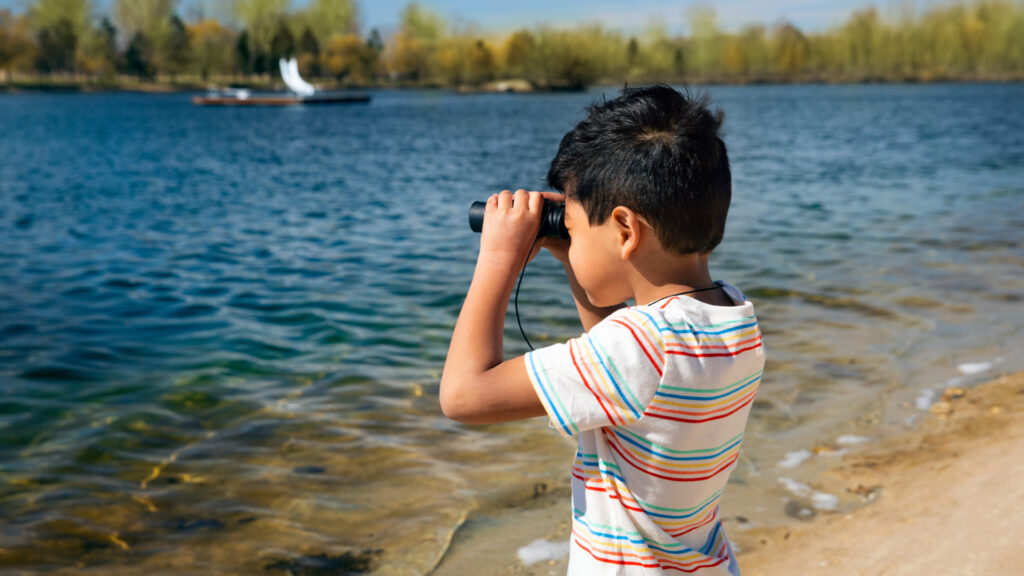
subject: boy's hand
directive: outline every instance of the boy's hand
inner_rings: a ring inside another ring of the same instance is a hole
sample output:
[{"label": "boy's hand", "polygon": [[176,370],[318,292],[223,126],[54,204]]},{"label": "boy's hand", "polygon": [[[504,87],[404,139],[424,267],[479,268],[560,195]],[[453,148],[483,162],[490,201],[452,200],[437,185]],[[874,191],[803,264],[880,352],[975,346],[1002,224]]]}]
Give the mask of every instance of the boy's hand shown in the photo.
[{"label": "boy's hand", "polygon": [[531,259],[536,254],[527,254],[539,230],[544,198],[541,192],[528,192],[522,188],[513,193],[507,190],[491,196],[487,202],[485,213],[478,264],[493,265],[509,271],[517,271],[527,260],[528,255]]},{"label": "boy's hand", "polygon": [[545,410],[530,381],[523,356],[503,361],[502,339],[505,316],[517,273],[526,260],[539,229],[544,197],[538,192],[530,192],[520,189],[514,194],[507,190],[488,198],[482,232],[480,252],[472,281],[455,326],[441,379],[440,400],[442,409],[449,418],[466,423],[491,423],[543,415]]}]

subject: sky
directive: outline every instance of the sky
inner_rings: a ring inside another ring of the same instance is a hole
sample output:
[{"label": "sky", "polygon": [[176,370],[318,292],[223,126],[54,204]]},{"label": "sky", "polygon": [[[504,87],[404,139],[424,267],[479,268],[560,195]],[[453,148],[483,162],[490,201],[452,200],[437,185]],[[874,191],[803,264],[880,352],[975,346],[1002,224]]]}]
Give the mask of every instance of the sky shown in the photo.
[{"label": "sky", "polygon": [[[642,31],[653,22],[665,25],[671,33],[687,34],[686,14],[690,6],[700,0],[420,0],[420,4],[430,8],[452,23],[478,25],[484,32],[501,33],[542,23],[559,26],[598,22],[609,28],[628,33]],[[756,23],[770,25],[784,18],[809,32],[825,30],[843,21],[852,11],[872,4],[882,7],[892,5],[892,0],[869,1],[865,0],[720,0],[713,3],[721,27],[732,32],[747,24]],[[398,15],[409,0],[358,0],[363,32],[375,27],[386,33],[395,29]],[[180,13],[187,18],[201,7],[204,13],[215,16],[228,13],[231,0],[179,0]],[[31,0],[0,0],[0,7],[22,12]],[[92,0],[95,7],[103,11],[113,0]],[[310,0],[291,0],[292,7],[300,7]]]}]

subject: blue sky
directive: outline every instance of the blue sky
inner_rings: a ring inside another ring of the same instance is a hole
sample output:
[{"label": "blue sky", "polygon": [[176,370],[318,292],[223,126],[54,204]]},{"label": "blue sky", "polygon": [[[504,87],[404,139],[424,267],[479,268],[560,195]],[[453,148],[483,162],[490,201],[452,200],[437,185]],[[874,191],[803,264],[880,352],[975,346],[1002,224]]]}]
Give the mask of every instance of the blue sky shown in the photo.
[{"label": "blue sky", "polygon": [[[555,25],[571,25],[584,22],[602,22],[606,27],[630,33],[643,30],[652,22],[663,23],[674,33],[686,33],[686,16],[688,7],[699,0],[505,0],[421,0],[421,4],[430,7],[451,22],[476,24],[486,31],[499,33],[521,27],[544,23]],[[750,23],[772,24],[784,17],[806,31],[823,30],[842,21],[851,11],[872,4],[883,8],[892,4],[891,0],[872,2],[865,0],[722,0],[713,3],[721,26],[731,31]],[[408,0],[359,0],[364,31],[376,26],[386,32],[394,28],[399,13]],[[226,13],[231,0],[179,0],[180,11],[186,16],[202,5],[207,14]],[[32,0],[0,0],[0,7],[22,11]],[[103,10],[112,0],[93,0],[94,5]],[[291,0],[292,6],[300,6],[309,0]]]}]

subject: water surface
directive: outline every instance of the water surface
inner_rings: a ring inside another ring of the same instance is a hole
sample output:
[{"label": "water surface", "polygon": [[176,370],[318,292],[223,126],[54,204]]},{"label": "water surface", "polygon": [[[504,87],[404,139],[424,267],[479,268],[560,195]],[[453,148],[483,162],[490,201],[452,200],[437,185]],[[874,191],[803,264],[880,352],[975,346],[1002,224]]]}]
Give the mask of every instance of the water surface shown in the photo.
[{"label": "water surface", "polygon": [[[381,92],[369,106],[231,110],[192,107],[186,95],[0,95],[0,415],[0,567],[40,572],[57,569],[102,573],[280,573],[324,570],[413,575],[429,571],[466,515],[531,499],[538,486],[565,479],[572,450],[540,421],[472,428],[449,423],[437,410],[437,383],[450,332],[470,278],[478,243],[465,222],[468,204],[502,188],[539,188],[561,137],[607,89],[586,94],[463,96],[442,92]],[[727,114],[726,135],[734,172],[734,200],[725,241],[712,259],[713,275],[741,287],[758,306],[770,361],[727,507],[757,523],[784,521],[788,494],[779,476],[815,483],[813,462],[793,470],[776,466],[786,452],[834,442],[840,435],[878,436],[911,424],[927,391],[1021,367],[1024,284],[1024,85],[935,85],[931,86],[810,86],[713,88],[710,93]],[[554,342],[580,333],[558,265],[545,255],[528,272],[519,300],[533,343]],[[506,347],[511,355],[527,349],[510,321]]]}]

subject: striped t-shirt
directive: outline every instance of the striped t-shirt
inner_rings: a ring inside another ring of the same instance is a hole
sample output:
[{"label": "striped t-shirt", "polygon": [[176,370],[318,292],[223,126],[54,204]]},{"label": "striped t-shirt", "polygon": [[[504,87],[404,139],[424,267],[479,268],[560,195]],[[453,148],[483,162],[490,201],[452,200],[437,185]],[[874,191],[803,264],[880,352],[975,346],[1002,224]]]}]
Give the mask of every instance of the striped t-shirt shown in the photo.
[{"label": "striped t-shirt", "polygon": [[733,285],[718,283],[738,306],[714,306],[680,295],[646,305],[617,310],[581,337],[526,354],[529,376],[556,430],[578,439],[578,449],[572,467],[573,516],[569,573],[576,576],[684,573],[704,576],[740,574],[718,516],[718,505],[730,474],[735,466],[747,418],[763,372],[764,358],[761,336],[753,306]]}]

